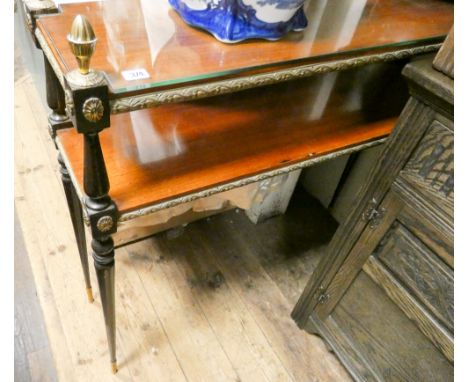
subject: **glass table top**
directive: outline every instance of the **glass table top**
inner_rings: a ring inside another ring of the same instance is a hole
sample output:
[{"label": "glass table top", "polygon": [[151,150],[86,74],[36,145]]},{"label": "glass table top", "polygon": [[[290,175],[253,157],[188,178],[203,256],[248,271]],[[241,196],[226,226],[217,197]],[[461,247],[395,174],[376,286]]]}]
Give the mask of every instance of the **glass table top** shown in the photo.
[{"label": "glass table top", "polygon": [[306,11],[310,23],[303,32],[291,32],[278,41],[250,40],[234,44],[228,44],[217,41],[211,34],[187,25],[170,6],[167,0],[106,0],[101,1],[59,4],[61,13],[41,17],[37,23],[64,74],[78,67],[71,52],[66,37],[76,14],[86,15],[94,28],[98,41],[91,63],[91,68],[105,72],[111,91],[115,96],[157,88],[164,89],[202,82],[244,76],[311,64],[361,56],[367,54],[390,52],[400,49],[420,46],[442,41],[453,24],[453,2],[441,0],[309,0]]}]

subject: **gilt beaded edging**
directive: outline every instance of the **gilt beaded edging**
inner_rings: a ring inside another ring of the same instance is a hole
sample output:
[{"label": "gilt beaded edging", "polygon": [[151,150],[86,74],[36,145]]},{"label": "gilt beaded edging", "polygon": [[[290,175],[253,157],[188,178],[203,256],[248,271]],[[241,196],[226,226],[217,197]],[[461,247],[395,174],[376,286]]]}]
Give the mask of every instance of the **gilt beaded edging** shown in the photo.
[{"label": "gilt beaded edging", "polygon": [[[382,144],[386,141],[387,137],[356,145],[346,149],[341,150],[317,157],[313,157],[307,160],[256,175],[251,176],[194,193],[151,205],[131,212],[121,214],[118,219],[117,224],[132,220],[136,218],[148,215],[161,210],[209,196],[260,181],[307,167],[328,160],[344,155]],[[55,140],[58,150],[62,155],[63,160],[66,167],[69,171],[69,175],[72,183],[83,206],[84,206],[84,199],[85,195],[82,193],[77,180],[73,171],[71,171],[71,166],[65,151],[58,136]],[[83,216],[85,224],[89,226],[90,222],[85,208],[83,208]]]},{"label": "gilt beaded edging", "polygon": [[287,166],[231,182],[187,195],[179,197],[134,211],[122,214],[118,219],[118,223],[128,221],[139,217],[148,215],[161,210],[209,196],[260,181],[307,167],[320,162],[332,159],[384,143],[387,138],[382,138],[376,140],[324,155],[316,157]]},{"label": "gilt beaded edging", "polygon": [[24,0],[23,2],[26,7],[31,11],[40,12],[44,12],[52,10],[56,10],[57,8],[56,4],[51,0]]},{"label": "gilt beaded edging", "polygon": [[[236,79],[220,81],[202,85],[197,85],[162,91],[155,91],[150,93],[110,100],[110,114],[124,113],[153,107],[164,104],[188,101],[226,94],[257,87],[268,85],[330,72],[351,69],[370,64],[400,60],[417,55],[433,52],[440,48],[441,43],[429,45],[404,49],[396,51],[343,60],[337,60],[331,63],[319,64],[311,64],[295,68],[281,70],[273,73],[261,74]],[[56,60],[39,29],[36,29],[35,34],[45,54],[63,87],[64,87],[64,76]],[[67,97],[66,104],[68,110],[72,111],[74,107],[69,97]]]},{"label": "gilt beaded edging", "polygon": [[30,31],[33,31],[34,25],[34,20],[40,15],[45,14],[52,13],[58,10],[56,4],[51,0],[23,0],[23,6],[25,13],[27,24]]},{"label": "gilt beaded edging", "polygon": [[371,55],[357,58],[336,61],[324,64],[312,64],[296,68],[283,70],[272,73],[255,75],[231,80],[220,81],[213,83],[202,85],[185,87],[177,89],[164,91],[158,91],[146,94],[116,99],[110,101],[111,114],[128,112],[153,107],[164,104],[188,101],[226,94],[248,89],[311,76],[317,74],[321,74],[355,68],[370,64],[393,61],[435,51],[442,45],[438,43],[420,47],[404,49],[394,52]]}]

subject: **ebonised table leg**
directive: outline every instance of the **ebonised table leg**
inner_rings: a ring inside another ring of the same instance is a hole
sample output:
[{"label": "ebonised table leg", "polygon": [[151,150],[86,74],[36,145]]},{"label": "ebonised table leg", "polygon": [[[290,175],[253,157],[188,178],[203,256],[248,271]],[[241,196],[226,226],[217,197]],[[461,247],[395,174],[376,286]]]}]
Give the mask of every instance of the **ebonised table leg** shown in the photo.
[{"label": "ebonised table leg", "polygon": [[107,238],[97,239],[92,239],[92,244],[94,263],[99,287],[105,323],[112,370],[113,374],[117,372],[116,351],[116,328],[115,305],[115,276],[114,253],[114,245],[112,237],[108,236]]},{"label": "ebonised table leg", "polygon": [[60,170],[64,189],[71,218],[79,253],[86,286],[86,290],[89,303],[94,301],[90,279],[87,249],[86,246],[86,239],[84,227],[82,205],[72,183],[69,173],[65,165],[61,153],[58,156],[58,161],[60,165]]},{"label": "ebonised table leg", "polygon": [[87,197],[85,203],[88,216],[90,220],[92,239],[91,245],[102,304],[108,342],[112,372],[117,373],[116,352],[116,328],[115,305],[115,279],[114,244],[111,234],[116,232],[117,214],[116,206],[108,194],[110,186],[98,134],[91,132],[83,134],[84,142],[84,187]]},{"label": "ebonised table leg", "polygon": [[[93,295],[91,286],[87,253],[85,232],[83,221],[83,215],[81,203],[72,183],[69,173],[64,163],[62,156],[59,153],[58,160],[64,189],[77,244],[85,281],[88,300],[93,303]],[[52,112],[49,116],[49,127],[52,137],[55,137],[55,133],[57,129],[73,126],[66,114],[65,109],[65,96],[64,91],[56,75],[46,57],[44,57],[47,103]]]},{"label": "ebonised table leg", "polygon": [[64,91],[58,79],[47,58],[44,55],[44,62],[46,85],[46,90],[47,104],[52,111],[48,117],[51,136],[55,138],[55,130],[66,127],[72,127],[72,123],[66,114],[65,107],[66,107]]},{"label": "ebonised table leg", "polygon": [[[99,133],[110,126],[109,90],[103,73],[96,71],[90,71],[89,64],[96,45],[96,39],[91,25],[85,16],[79,15],[74,19],[68,39],[70,47],[78,62],[79,69],[66,74],[65,85],[69,94],[69,101],[74,104],[67,110],[72,124],[83,137],[83,182],[84,206],[90,225],[92,238],[91,246],[101,299],[108,343],[112,372],[117,373],[116,350],[115,282],[114,242],[111,235],[116,232],[119,214],[116,205],[109,195],[110,185],[99,137]],[[65,110],[65,92],[60,86],[61,84],[46,59],[46,67],[48,102],[53,111],[49,119],[52,137],[60,126],[61,115]],[[71,212],[78,244],[81,250],[86,247],[82,222],[81,204],[75,191],[63,160],[61,160],[62,171],[69,207]],[[83,268],[90,279],[87,261]]]}]

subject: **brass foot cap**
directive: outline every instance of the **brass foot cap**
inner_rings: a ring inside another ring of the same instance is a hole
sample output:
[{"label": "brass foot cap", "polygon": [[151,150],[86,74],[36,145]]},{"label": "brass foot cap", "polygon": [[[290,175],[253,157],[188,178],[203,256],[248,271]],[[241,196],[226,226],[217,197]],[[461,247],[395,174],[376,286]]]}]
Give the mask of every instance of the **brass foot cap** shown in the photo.
[{"label": "brass foot cap", "polygon": [[116,362],[112,362],[111,365],[113,375],[114,374],[116,374],[118,370],[117,364]]},{"label": "brass foot cap", "polygon": [[94,302],[93,291],[92,293],[92,288],[86,288],[86,292],[87,294],[88,300],[90,303]]}]

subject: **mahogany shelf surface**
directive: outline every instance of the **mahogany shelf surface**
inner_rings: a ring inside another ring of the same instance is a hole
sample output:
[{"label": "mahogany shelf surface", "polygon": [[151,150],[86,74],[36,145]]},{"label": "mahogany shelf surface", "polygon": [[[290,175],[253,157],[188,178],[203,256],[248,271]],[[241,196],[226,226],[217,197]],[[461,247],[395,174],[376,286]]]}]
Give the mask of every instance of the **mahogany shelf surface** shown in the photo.
[{"label": "mahogany shelf surface", "polygon": [[[406,48],[441,42],[453,24],[453,3],[442,0],[330,0],[310,1],[307,10],[309,25],[303,32],[292,32],[278,41],[251,40],[235,44],[226,44],[218,41],[208,33],[186,25],[166,0],[108,0],[96,2],[64,4],[60,6],[61,13],[41,17],[38,21],[38,26],[64,74],[76,68],[76,61],[70,50],[66,37],[70,30],[73,18],[78,14],[84,14],[89,18],[95,30],[98,42],[91,66],[106,73],[113,98],[133,92],[143,92],[158,88],[169,88],[219,79],[236,77],[339,59],[360,57],[364,54],[391,52]],[[124,70],[145,69],[150,78],[134,81],[126,81],[122,74]]]},{"label": "mahogany shelf surface", "polygon": [[[398,95],[399,88],[391,73],[399,76],[401,65],[389,64],[363,69],[324,75],[240,92],[204,100],[166,105],[160,107],[111,116],[111,127],[99,133],[110,181],[110,195],[121,213],[129,212],[148,205],[165,201],[264,172],[325,155],[388,136],[406,99],[406,87],[402,96]],[[83,137],[72,128],[57,131],[57,137],[83,193]],[[386,78],[388,82],[383,84],[375,78]]]}]

